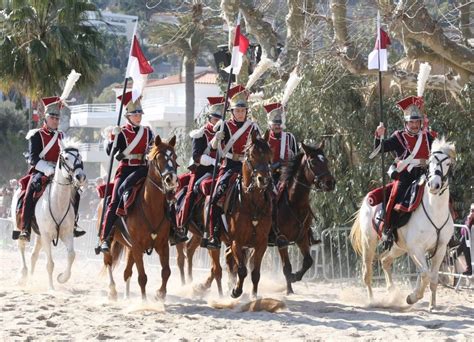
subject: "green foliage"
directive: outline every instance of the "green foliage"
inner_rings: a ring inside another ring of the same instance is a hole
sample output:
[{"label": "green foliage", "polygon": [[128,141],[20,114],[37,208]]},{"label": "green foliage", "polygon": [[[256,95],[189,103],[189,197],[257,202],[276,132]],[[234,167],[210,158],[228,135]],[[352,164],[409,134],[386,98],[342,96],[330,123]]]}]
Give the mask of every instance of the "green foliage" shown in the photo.
[{"label": "green foliage", "polygon": [[9,179],[18,178],[25,174],[27,170],[27,165],[24,158],[22,158],[22,154],[27,148],[27,142],[24,137],[25,137],[27,127],[26,114],[24,110],[16,110],[13,102],[6,101],[0,103],[0,155],[2,156],[2,160],[8,162],[2,162],[0,169],[0,184],[2,185],[7,183]]},{"label": "green foliage", "polygon": [[88,21],[88,13],[96,11],[95,5],[86,1],[68,0],[52,0],[48,1],[38,0],[8,1],[6,7],[0,14],[0,24],[2,28],[0,34],[0,89],[7,90],[13,88],[32,99],[60,94],[61,83],[73,68],[82,75],[78,83],[78,88],[83,88],[97,80],[100,73],[98,57],[102,42],[101,34]]}]

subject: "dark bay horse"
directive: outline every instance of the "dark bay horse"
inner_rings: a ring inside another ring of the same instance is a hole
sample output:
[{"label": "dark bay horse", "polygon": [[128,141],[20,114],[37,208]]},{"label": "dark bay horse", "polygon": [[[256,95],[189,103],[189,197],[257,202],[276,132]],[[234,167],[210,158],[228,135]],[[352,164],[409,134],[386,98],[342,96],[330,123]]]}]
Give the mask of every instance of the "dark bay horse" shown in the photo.
[{"label": "dark bay horse", "polygon": [[133,265],[136,264],[138,272],[138,281],[141,289],[142,299],[146,301],[146,294],[145,289],[147,281],[143,260],[143,253],[151,254],[153,248],[159,255],[162,268],[161,274],[162,280],[161,288],[156,293],[156,298],[163,299],[166,295],[166,285],[171,273],[169,265],[169,247],[168,240],[170,228],[170,221],[167,213],[169,202],[173,200],[177,186],[177,166],[175,150],[176,137],[174,136],[166,143],[157,135],[154,141],[154,145],[148,155],[149,165],[148,172],[144,183],[136,198],[135,203],[128,211],[127,216],[124,220],[118,219],[115,223],[113,240],[110,253],[104,255],[104,265],[108,268],[109,280],[109,298],[116,299],[117,293],[113,276],[113,268],[117,263],[124,247],[128,250],[126,267],[124,273],[124,279],[126,283],[126,297],[129,297],[129,288]]},{"label": "dark bay horse", "polygon": [[[249,142],[246,148],[242,165],[242,175],[240,191],[231,213],[226,215],[228,226],[228,231],[222,231],[221,239],[229,249],[226,256],[231,281],[237,280],[231,294],[232,298],[238,298],[242,293],[243,282],[247,274],[246,261],[248,248],[253,248],[252,260],[254,265],[251,274],[253,286],[252,294],[256,297],[260,275],[260,270],[262,259],[267,248],[268,237],[271,227],[272,215],[271,193],[272,189],[270,165],[272,157],[272,152],[265,138],[257,138],[257,133],[253,131]],[[219,259],[220,250],[209,250],[212,261],[211,273],[206,283],[207,288],[215,278],[219,292],[222,296],[222,287],[221,283],[222,271]]]},{"label": "dark bay horse", "polygon": [[304,256],[302,268],[295,273],[292,273],[292,266],[289,259],[288,248],[279,249],[283,265],[283,270],[287,284],[287,294],[293,293],[292,282],[300,281],[308,269],[312,266],[313,262],[310,252],[310,245],[312,214],[310,206],[310,192],[313,186],[320,191],[330,191],[334,190],[335,184],[335,179],[331,174],[328,167],[328,161],[323,153],[324,141],[319,146],[314,147],[301,143],[302,152],[295,156],[284,169],[283,173],[280,179],[280,185],[285,187],[284,191],[278,199],[277,204],[277,224],[280,230],[281,234],[285,235],[290,242],[295,242]]}]

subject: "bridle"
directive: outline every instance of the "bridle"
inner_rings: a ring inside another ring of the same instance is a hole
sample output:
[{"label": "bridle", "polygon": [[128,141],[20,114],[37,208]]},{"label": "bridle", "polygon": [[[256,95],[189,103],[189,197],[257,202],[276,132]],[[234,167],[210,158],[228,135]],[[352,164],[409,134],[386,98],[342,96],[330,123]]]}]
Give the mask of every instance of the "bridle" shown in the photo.
[{"label": "bridle", "polygon": [[[163,182],[164,178],[169,174],[176,174],[177,165],[176,161],[172,158],[173,156],[173,151],[167,149],[165,153],[161,151],[158,152],[150,163],[158,173],[160,179],[156,182],[149,174],[147,178],[152,184],[154,186],[161,192],[165,195],[170,191],[167,189]],[[164,154],[166,165],[164,171],[162,171],[158,163],[158,159],[157,158],[160,154]]]},{"label": "bridle", "polygon": [[[61,183],[55,180],[54,182],[60,185],[71,185],[73,182],[73,175],[76,170],[81,169],[83,170],[83,162],[80,154],[78,149],[73,147],[70,147],[63,149],[59,156],[59,169],[64,168],[68,175],[67,180],[68,178],[69,183]],[[68,154],[74,157],[73,163],[71,168],[65,158],[63,153]]]},{"label": "bridle", "polygon": [[244,160],[245,165],[246,164],[247,168],[251,170],[250,176],[251,180],[250,186],[246,187],[242,185],[245,192],[249,192],[256,188],[261,192],[265,191],[269,187],[259,188],[256,185],[257,176],[257,172],[262,172],[268,174],[264,178],[265,183],[268,185],[271,177],[270,167],[270,163],[260,162],[254,166],[250,158],[250,151],[254,145],[250,145],[245,151]]},{"label": "bridle", "polygon": [[[448,188],[448,184],[447,181],[449,177],[450,173],[450,169],[448,166],[448,169],[445,174],[443,166],[443,162],[450,159],[450,157],[444,153],[440,151],[436,151],[431,154],[429,161],[430,165],[432,163],[433,157],[436,161],[436,168],[434,172],[434,176],[439,176],[441,179],[441,187],[439,193],[438,191],[438,195],[442,195],[446,190]],[[429,173],[429,169],[428,171],[428,181],[431,176],[433,176]],[[438,158],[438,154],[444,156],[444,158]]]},{"label": "bridle", "polygon": [[[310,173],[312,175],[313,181],[308,187],[308,185],[297,180],[296,177],[294,179],[296,183],[304,187],[314,191],[321,191],[322,189],[322,185],[323,177],[330,175],[330,172],[327,170],[320,173],[316,173],[313,169],[312,160],[315,158],[310,158],[306,153],[304,157],[305,158],[305,162],[304,160],[305,167]],[[316,188],[313,188],[312,185],[315,185]]]}]

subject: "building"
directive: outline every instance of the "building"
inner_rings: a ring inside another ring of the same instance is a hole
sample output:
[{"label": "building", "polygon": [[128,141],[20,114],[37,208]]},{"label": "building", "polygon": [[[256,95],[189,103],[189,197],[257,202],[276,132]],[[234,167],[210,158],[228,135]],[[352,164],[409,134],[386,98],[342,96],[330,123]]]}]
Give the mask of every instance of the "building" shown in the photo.
[{"label": "building", "polygon": [[90,22],[100,30],[102,30],[110,34],[127,37],[129,41],[133,35],[133,34],[138,18],[137,16],[125,15],[126,14],[114,13],[105,11],[101,11],[101,18],[98,18],[95,13],[91,12],[90,17]]},{"label": "building", "polygon": [[[143,92],[142,106],[144,110],[143,123],[151,127],[155,133],[165,138],[169,137],[176,129],[184,128],[185,120],[185,78],[178,75],[174,75],[161,79],[149,80]],[[80,147],[87,175],[90,179],[106,174],[109,160],[104,150],[103,139],[100,133],[105,127],[115,125],[120,105],[119,100],[115,103],[101,104],[86,104],[70,106],[71,112],[70,127],[88,128],[89,133],[85,143]],[[207,96],[218,96],[220,92],[217,82],[217,74],[209,68],[198,68],[195,74],[195,118],[197,118],[207,104]],[[115,88],[116,95],[121,95],[123,88]]]}]

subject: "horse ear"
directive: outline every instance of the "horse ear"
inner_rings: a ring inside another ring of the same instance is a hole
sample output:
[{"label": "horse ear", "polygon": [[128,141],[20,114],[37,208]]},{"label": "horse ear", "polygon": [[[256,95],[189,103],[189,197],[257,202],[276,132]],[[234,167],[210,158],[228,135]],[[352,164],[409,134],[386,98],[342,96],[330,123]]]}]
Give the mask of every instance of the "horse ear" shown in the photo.
[{"label": "horse ear", "polygon": [[257,130],[252,130],[251,135],[252,143],[255,144],[257,140],[257,132],[258,134]]},{"label": "horse ear", "polygon": [[169,138],[168,144],[173,147],[175,147],[176,141],[176,135],[174,135],[170,140]]},{"label": "horse ear", "polygon": [[325,147],[325,140],[323,139],[320,143],[318,147],[319,149],[323,150]]},{"label": "horse ear", "polygon": [[270,132],[268,128],[265,132],[264,136],[264,140],[267,141],[268,141]]},{"label": "horse ear", "polygon": [[306,155],[307,153],[308,155],[309,151],[308,147],[305,143],[304,145],[304,142],[301,142],[300,145],[300,149],[302,149]]},{"label": "horse ear", "polygon": [[159,135],[157,134],[155,137],[154,142],[155,146],[159,146],[162,142],[162,141]]}]

